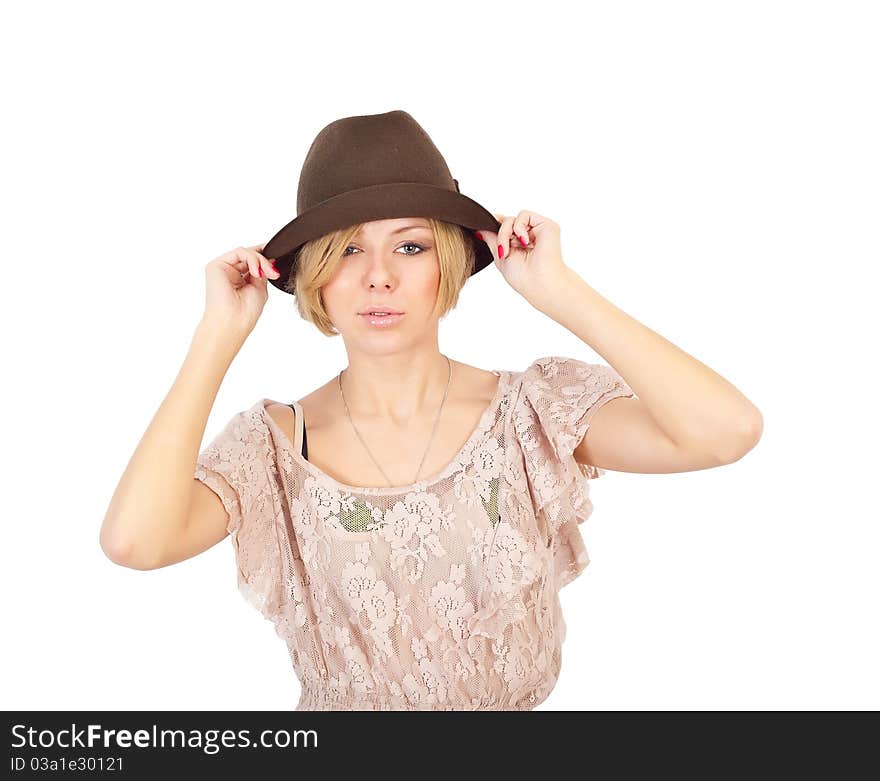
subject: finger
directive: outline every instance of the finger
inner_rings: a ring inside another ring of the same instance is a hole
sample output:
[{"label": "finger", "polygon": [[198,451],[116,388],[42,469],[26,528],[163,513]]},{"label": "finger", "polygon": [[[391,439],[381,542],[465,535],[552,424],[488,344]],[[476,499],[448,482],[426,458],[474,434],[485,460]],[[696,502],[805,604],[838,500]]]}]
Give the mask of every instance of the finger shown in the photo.
[{"label": "finger", "polygon": [[500,225],[497,232],[492,235],[495,240],[495,244],[496,246],[492,248],[497,250],[497,244],[501,234],[505,221],[509,219],[506,215],[498,213],[493,213],[493,217],[500,223]]},{"label": "finger", "polygon": [[[486,243],[489,247],[493,257],[498,258],[500,249],[503,242],[502,236],[502,232],[505,222],[509,222],[513,219],[499,213],[492,213],[492,216],[501,224],[498,232],[490,231],[485,229],[475,232],[475,235]],[[509,242],[505,245],[508,249],[503,252],[505,258],[509,253]]]},{"label": "finger", "polygon": [[[259,244],[248,248],[248,249],[260,254],[264,257],[266,255],[262,255],[263,249],[265,246],[265,244]],[[277,259],[274,258],[265,258],[270,261],[270,263]]]},{"label": "finger", "polygon": [[237,259],[243,260],[246,266],[246,276],[247,274],[256,279],[261,279],[260,271],[261,265],[259,258],[259,254],[251,247],[239,247],[235,250]]},{"label": "finger", "polygon": [[[498,232],[496,253],[499,258],[505,258],[509,256],[510,252],[510,240],[513,229],[514,217],[504,217],[504,220],[499,219],[501,226]],[[495,215],[497,219],[504,215]]]},{"label": "finger", "polygon": [[247,248],[240,246],[221,255],[218,259],[230,263],[246,261],[249,256],[255,250],[252,248]]},{"label": "finger", "polygon": [[523,210],[517,216],[513,223],[513,231],[522,246],[525,247],[529,245],[532,239],[529,233],[529,229],[532,223],[531,220],[533,213]]},{"label": "finger", "polygon": [[264,276],[270,276],[273,278],[279,278],[280,274],[275,267],[274,259],[270,259],[261,254],[261,252],[265,244],[261,244],[252,248],[260,261]]},{"label": "finger", "polygon": [[248,261],[249,257],[248,250],[242,247],[238,247],[221,255],[214,261],[228,266],[236,271],[245,279],[249,276],[250,270]]},{"label": "finger", "polygon": [[273,262],[261,255],[260,255],[264,276],[276,279],[280,277],[280,272],[276,268]]},{"label": "finger", "polygon": [[500,237],[500,232],[506,218],[504,214],[492,213],[492,215],[501,225],[498,233],[487,230],[480,230],[477,236],[486,242],[494,258],[497,259],[499,255]]},{"label": "finger", "polygon": [[243,270],[241,263],[245,263],[244,267],[249,275],[255,279],[260,280],[267,279],[271,274],[272,278],[280,278],[280,273],[275,269],[273,264],[257,250],[266,245],[255,245],[251,247],[239,247],[234,251],[237,263],[237,268],[241,271]]}]

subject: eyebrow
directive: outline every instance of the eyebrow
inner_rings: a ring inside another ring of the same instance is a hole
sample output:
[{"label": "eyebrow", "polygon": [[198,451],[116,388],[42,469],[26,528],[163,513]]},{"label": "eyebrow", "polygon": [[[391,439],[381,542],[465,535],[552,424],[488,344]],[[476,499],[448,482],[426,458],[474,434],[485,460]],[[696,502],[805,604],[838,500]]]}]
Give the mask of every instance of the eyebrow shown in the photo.
[{"label": "eyebrow", "polygon": [[410,230],[414,230],[418,229],[425,230],[430,230],[430,227],[426,225],[420,225],[414,224],[412,225],[404,226],[391,232],[390,235],[394,235],[400,233]]}]

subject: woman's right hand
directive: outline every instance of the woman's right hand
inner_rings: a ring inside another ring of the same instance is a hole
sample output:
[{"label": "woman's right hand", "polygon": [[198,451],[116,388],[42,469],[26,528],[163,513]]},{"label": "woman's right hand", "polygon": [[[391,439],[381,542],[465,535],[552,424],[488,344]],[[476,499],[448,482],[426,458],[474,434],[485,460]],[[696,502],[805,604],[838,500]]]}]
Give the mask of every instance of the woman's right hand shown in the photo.
[{"label": "woman's right hand", "polygon": [[272,262],[260,253],[265,245],[256,245],[252,247],[239,247],[212,260],[205,266],[206,282],[206,305],[203,320],[212,323],[216,328],[225,329],[237,334],[249,334],[258,321],[268,297],[267,276],[277,279],[280,275],[274,268]]}]

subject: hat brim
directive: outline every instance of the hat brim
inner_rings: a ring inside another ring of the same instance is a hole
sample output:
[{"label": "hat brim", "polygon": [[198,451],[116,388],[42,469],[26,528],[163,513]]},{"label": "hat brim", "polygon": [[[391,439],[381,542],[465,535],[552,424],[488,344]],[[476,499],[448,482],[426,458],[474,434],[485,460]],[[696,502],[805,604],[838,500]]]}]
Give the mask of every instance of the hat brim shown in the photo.
[{"label": "hat brim", "polygon": [[[298,258],[300,248],[308,241],[358,223],[411,216],[429,217],[459,225],[472,231],[485,230],[497,233],[501,225],[490,212],[474,200],[459,192],[423,183],[382,183],[346,192],[328,199],[303,212],[278,231],[264,247],[261,254],[275,261],[280,277],[267,280],[281,291],[288,293],[284,286]],[[494,257],[486,243],[469,234],[475,248],[475,262],[471,276],[493,263]]]}]

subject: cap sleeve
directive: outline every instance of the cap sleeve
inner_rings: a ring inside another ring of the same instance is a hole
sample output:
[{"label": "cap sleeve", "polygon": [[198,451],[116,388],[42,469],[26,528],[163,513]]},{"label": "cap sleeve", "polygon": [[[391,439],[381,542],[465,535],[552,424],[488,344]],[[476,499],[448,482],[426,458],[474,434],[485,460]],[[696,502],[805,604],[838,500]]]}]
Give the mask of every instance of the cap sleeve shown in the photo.
[{"label": "cap sleeve", "polygon": [[524,371],[514,419],[515,430],[523,451],[526,471],[536,515],[547,536],[547,543],[552,549],[557,589],[566,585],[581,573],[590,562],[578,525],[590,517],[593,508],[589,493],[589,481],[603,475],[606,470],[590,465],[580,464],[572,455],[588,430],[593,415],[606,403],[615,398],[636,395],[619,374],[606,365],[587,363],[576,359],[558,356],[548,356],[536,360]]},{"label": "cap sleeve", "polygon": [[229,516],[227,527],[233,544],[238,571],[238,586],[245,599],[268,619],[277,617],[281,602],[281,559],[276,526],[278,499],[277,469],[269,433],[257,403],[249,410],[237,413],[198,455],[194,476],[218,495]]}]

